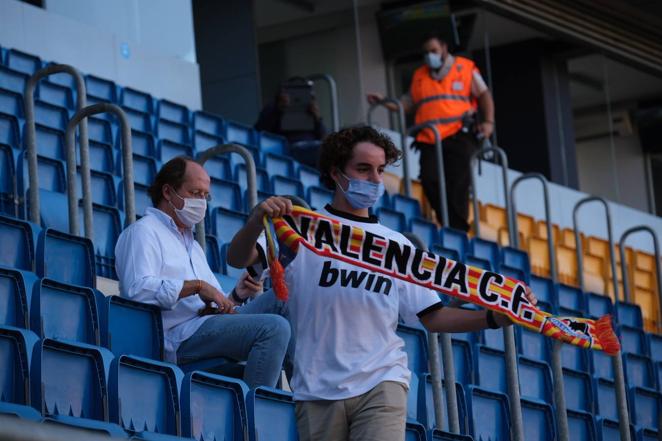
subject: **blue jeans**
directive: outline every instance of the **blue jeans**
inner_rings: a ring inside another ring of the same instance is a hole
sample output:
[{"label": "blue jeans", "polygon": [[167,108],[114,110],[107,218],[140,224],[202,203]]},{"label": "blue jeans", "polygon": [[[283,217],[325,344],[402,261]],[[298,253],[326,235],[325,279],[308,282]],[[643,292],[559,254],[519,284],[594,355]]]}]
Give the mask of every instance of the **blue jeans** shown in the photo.
[{"label": "blue jeans", "polygon": [[225,314],[215,315],[210,318],[188,339],[181,344],[177,352],[178,363],[183,363],[218,357],[227,357],[237,360],[245,360],[244,380],[251,389],[261,385],[274,387],[279,379],[284,357],[289,343],[291,332],[289,322],[281,316],[274,314],[252,314],[250,310],[257,310],[260,304],[267,305],[268,301],[264,301],[250,309],[252,303],[241,307],[237,309],[237,314]]}]

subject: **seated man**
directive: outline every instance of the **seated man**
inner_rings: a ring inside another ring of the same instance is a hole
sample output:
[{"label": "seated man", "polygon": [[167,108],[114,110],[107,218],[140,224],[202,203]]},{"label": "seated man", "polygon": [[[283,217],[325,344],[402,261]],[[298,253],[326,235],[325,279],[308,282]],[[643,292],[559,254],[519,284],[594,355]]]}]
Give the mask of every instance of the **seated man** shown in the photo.
[{"label": "seated man", "polygon": [[290,325],[284,318],[274,314],[235,314],[235,307],[242,304],[244,299],[261,290],[261,284],[255,282],[248,274],[244,274],[227,298],[207,262],[204,251],[194,239],[192,228],[204,219],[209,192],[210,178],[202,166],[188,158],[178,157],[166,163],[158,173],[149,191],[154,208],[147,208],[145,216],[124,230],[120,236],[115,249],[117,274],[119,278],[121,295],[130,299],[159,306],[162,310],[166,357],[167,361],[183,363],[209,358],[224,357],[247,361],[243,379],[252,388],[262,385],[274,387],[280,375],[282,363],[290,336]]}]

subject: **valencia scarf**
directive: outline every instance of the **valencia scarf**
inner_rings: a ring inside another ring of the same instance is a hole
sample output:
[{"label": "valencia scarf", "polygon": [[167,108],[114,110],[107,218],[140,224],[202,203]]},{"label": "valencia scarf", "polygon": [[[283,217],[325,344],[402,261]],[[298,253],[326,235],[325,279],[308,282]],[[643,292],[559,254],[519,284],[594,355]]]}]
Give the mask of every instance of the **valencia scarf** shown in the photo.
[{"label": "valencia scarf", "polygon": [[[584,348],[596,349],[615,356],[620,350],[620,344],[612,328],[610,315],[606,315],[597,320],[554,316],[533,306],[525,296],[527,289],[524,283],[497,273],[466,265],[398,241],[391,240],[312,211],[295,206],[292,215],[279,218],[263,219],[267,236],[267,254],[273,286],[277,297],[282,300],[287,300],[288,288],[285,282],[284,270],[280,260],[290,260],[294,258],[301,245],[320,256],[337,259],[356,266],[403,280],[508,316],[512,322],[555,339]],[[274,238],[274,232],[279,245],[279,251]]]}]

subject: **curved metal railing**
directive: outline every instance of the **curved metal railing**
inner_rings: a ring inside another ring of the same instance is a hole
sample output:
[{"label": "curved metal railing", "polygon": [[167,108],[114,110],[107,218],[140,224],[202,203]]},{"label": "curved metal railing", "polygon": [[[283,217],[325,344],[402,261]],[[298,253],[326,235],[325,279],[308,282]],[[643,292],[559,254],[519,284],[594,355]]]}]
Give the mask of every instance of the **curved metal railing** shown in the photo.
[{"label": "curved metal railing", "polygon": [[340,127],[340,120],[338,104],[338,99],[337,86],[334,78],[329,74],[321,73],[323,74],[312,74],[307,77],[310,80],[314,81],[323,80],[328,84],[329,88],[329,92],[331,100],[332,112],[332,127],[334,132],[338,131]]}]

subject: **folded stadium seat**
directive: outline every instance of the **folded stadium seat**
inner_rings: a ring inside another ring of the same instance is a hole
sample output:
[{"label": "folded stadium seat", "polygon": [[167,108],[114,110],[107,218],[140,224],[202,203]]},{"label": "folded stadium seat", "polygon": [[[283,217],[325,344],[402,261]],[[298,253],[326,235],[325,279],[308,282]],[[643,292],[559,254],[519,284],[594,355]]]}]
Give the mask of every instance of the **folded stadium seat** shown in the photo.
[{"label": "folded stadium seat", "polygon": [[551,352],[549,338],[537,332],[529,330],[525,328],[520,328],[520,343],[518,346],[520,355],[539,361],[550,362],[550,350]]},{"label": "folded stadium seat", "polygon": [[[61,193],[65,193],[67,189],[66,182],[66,167],[64,161],[37,155],[37,161],[39,184],[40,189]],[[27,197],[27,189],[29,186],[29,179],[27,153],[25,150],[19,153],[17,163],[18,168],[17,181],[17,190],[18,194]]]},{"label": "folded stadium seat", "polygon": [[613,320],[614,306],[609,296],[588,292],[586,294],[587,316],[591,318],[599,318],[607,314],[612,315]]},{"label": "folded stadium seat", "polygon": [[185,144],[180,144],[172,141],[166,140],[159,140],[157,146],[158,151],[157,155],[157,159],[161,161],[164,164],[175,157],[180,156],[194,157],[195,153],[192,146]]},{"label": "folded stadium seat", "polygon": [[149,114],[154,114],[154,104],[152,96],[144,92],[128,87],[121,88],[120,101],[122,106],[141,112]]},{"label": "folded stadium seat", "polygon": [[503,337],[503,329],[488,329],[490,328],[479,331],[480,336],[480,340],[484,346],[494,349],[501,350],[505,350]]},{"label": "folded stadium seat", "polygon": [[383,207],[379,208],[375,211],[376,216],[379,218],[379,222],[383,225],[395,231],[402,232],[406,231],[406,222],[405,215],[401,212],[397,211],[393,209]]},{"label": "folded stadium seat", "polygon": [[117,425],[108,422],[107,410],[108,370],[113,357],[107,349],[85,344],[61,341],[52,339],[44,339],[40,349],[34,357],[32,374],[32,405],[41,410],[46,422],[67,425],[103,433],[117,437],[126,437],[126,433]]},{"label": "folded stadium seat", "polygon": [[511,278],[515,280],[520,281],[528,285],[530,284],[530,277],[523,271],[517,268],[514,268],[504,264],[502,264],[499,269],[499,273],[503,275]]},{"label": "folded stadium seat", "polygon": [[16,116],[4,113],[2,109],[0,109],[0,144],[4,144],[14,148],[18,148],[21,147],[19,141],[20,136],[18,119]]},{"label": "folded stadium seat", "polygon": [[552,313],[557,310],[558,300],[558,291],[553,281],[548,278],[535,275],[531,275],[530,282],[530,288],[535,294],[539,302],[544,302],[547,304],[552,305],[553,310],[548,310],[546,311]]},{"label": "folded stadium seat", "polygon": [[573,434],[573,439],[579,441],[598,441],[598,436],[596,431],[595,422],[593,415],[587,412],[583,412],[567,409],[568,432]]},{"label": "folded stadium seat", "polygon": [[[497,241],[499,245],[503,247],[510,246],[510,237],[509,232],[507,228],[502,227],[498,229],[496,242]],[[527,245],[530,238],[531,237],[525,238],[523,234],[518,233],[518,244],[521,250],[527,250]],[[483,228],[483,224],[481,220],[481,228]]]},{"label": "folded stadium seat", "polygon": [[474,369],[476,384],[482,388],[503,393],[508,393],[506,374],[506,367],[504,353],[502,350],[493,349],[480,344],[475,346],[474,355]]},{"label": "folded stadium seat", "polygon": [[29,420],[41,421],[41,414],[31,406],[32,400],[30,373],[33,358],[36,358],[39,345],[39,338],[31,331],[8,326],[0,325],[0,375],[0,414],[10,415]]},{"label": "folded stadium seat", "polygon": [[427,336],[425,332],[422,328],[413,327],[402,324],[398,324],[396,331],[397,335],[404,341],[404,349],[407,354],[408,364],[408,368],[413,372],[417,373],[419,376],[424,373],[429,372],[428,367]]},{"label": "folded stadium seat", "polygon": [[627,384],[630,388],[635,387],[646,388],[654,390],[656,389],[656,379],[653,364],[650,358],[642,355],[630,353],[622,353],[624,372]]},{"label": "folded stadium seat", "polygon": [[404,214],[407,220],[415,218],[420,218],[422,215],[420,207],[418,200],[399,194],[394,194],[391,199],[391,204],[393,209],[400,212]]},{"label": "folded stadium seat", "polygon": [[[650,354],[651,358],[654,362],[662,361],[662,335],[658,334],[651,333],[647,335],[647,351],[646,353]],[[662,387],[662,384],[659,385]]]},{"label": "folded stadium seat", "polygon": [[0,266],[0,326],[7,326],[28,329],[30,328],[30,316],[29,316],[31,300],[34,286],[38,279],[33,272],[17,270]]},{"label": "folded stadium seat", "polygon": [[407,421],[419,421],[423,419],[423,415],[419,419],[419,407],[420,382],[419,378],[417,374],[411,371],[411,376],[407,393],[407,408],[406,417]]},{"label": "folded stadium seat", "polygon": [[510,420],[508,396],[502,393],[492,391],[476,386],[469,386],[466,391],[467,397],[467,411],[469,418],[469,434],[476,440],[480,440],[503,441],[510,440]]},{"label": "folded stadium seat", "polygon": [[583,266],[583,272],[581,275],[583,278],[583,285],[585,290],[597,293],[604,294],[606,293],[606,285],[608,281],[605,277],[604,270],[606,263],[603,258],[589,254],[583,254],[582,258]]},{"label": "folded stadium seat", "polygon": [[[499,230],[499,228],[508,227],[508,216],[505,209],[502,207],[491,204],[484,204],[481,220],[491,227],[495,232]],[[496,241],[496,237],[493,233],[490,237],[483,236],[483,238],[490,240]],[[481,230],[481,236],[483,233]]]},{"label": "folded stadium seat", "polygon": [[[271,192],[271,182],[269,178],[269,175],[265,169],[261,168],[256,168],[256,182],[258,191],[265,192]],[[234,166],[234,181],[238,183],[242,191],[246,191],[247,187],[247,169],[245,164],[241,163]]]},{"label": "folded stadium seat", "polygon": [[[524,241],[535,235],[536,224],[535,217],[521,213],[517,213],[517,229],[520,236]],[[520,243],[526,243],[522,242]]]},{"label": "folded stadium seat", "polygon": [[299,164],[296,175],[299,180],[303,184],[303,188],[307,189],[310,187],[319,187],[323,185],[320,181],[320,173],[314,168],[306,166],[308,165]]},{"label": "folded stadium seat", "polygon": [[[40,223],[45,228],[53,228],[65,232],[69,232],[68,207],[67,195],[63,193],[39,189],[40,207]],[[26,218],[30,218],[31,210],[28,197],[26,201]],[[29,194],[29,187],[26,191],[26,195]]]},{"label": "folded stadium seat", "polygon": [[218,241],[215,236],[207,234],[205,243],[206,245],[205,252],[208,264],[214,273],[221,272],[221,262],[220,249]]},{"label": "folded stadium seat", "polygon": [[440,243],[443,247],[455,250],[458,252],[460,260],[462,260],[468,251],[468,236],[462,231],[448,227],[444,227],[439,230]]},{"label": "folded stadium seat", "polygon": [[589,351],[589,357],[591,362],[592,374],[593,378],[604,378],[610,380],[614,380],[615,377],[614,374],[613,362],[612,357],[606,354],[602,351]]},{"label": "folded stadium seat", "polygon": [[199,131],[194,131],[192,140],[195,148],[197,152],[202,152],[208,149],[216,146],[225,144],[225,141],[223,137],[210,134]]},{"label": "folded stadium seat", "polygon": [[[474,383],[473,364],[472,342],[460,338],[456,338],[456,334],[451,334],[451,341],[455,371],[456,381],[465,386]],[[440,346],[439,356],[440,354],[441,377],[444,378],[443,361],[442,351]]]},{"label": "folded stadium seat", "polygon": [[644,328],[651,332],[658,332],[659,328],[659,308],[660,306],[657,292],[657,288],[654,290],[648,290],[634,287],[634,301],[642,307]]},{"label": "folded stadium seat", "polygon": [[94,291],[90,288],[62,283],[44,278],[35,284],[30,313],[31,329],[42,338],[49,338],[72,341],[96,345],[100,344],[98,313]]},{"label": "folded stadium seat", "polygon": [[423,243],[430,247],[434,244],[439,242],[439,231],[436,224],[420,217],[408,218],[409,224],[408,231],[412,232],[421,239]]},{"label": "folded stadium seat", "polygon": [[246,396],[248,431],[248,440],[253,441],[296,441],[298,437],[295,412],[295,405],[291,393],[285,391],[267,387],[258,387],[249,391]]},{"label": "folded stadium seat", "polygon": [[257,134],[257,136],[259,139],[259,146],[260,150],[264,153],[274,153],[280,155],[287,155],[287,149],[288,143],[287,138],[282,136],[262,131]]},{"label": "folded stadium seat", "polygon": [[[562,367],[582,372],[590,372],[590,368],[588,351],[578,346],[563,343],[561,346],[561,361]],[[571,315],[571,314],[565,314],[564,309],[559,309],[559,315]],[[577,316],[577,314],[573,314],[572,315]]]},{"label": "folded stadium seat", "polygon": [[[117,208],[94,203],[93,210],[94,239],[96,259],[96,272],[98,276],[109,278],[116,280],[114,249],[123,225],[123,215]],[[79,208],[80,234],[83,235],[84,231],[84,226],[82,208],[82,202],[79,202]]]},{"label": "folded stadium seat", "polygon": [[381,198],[378,199],[374,205],[370,209],[373,213],[380,208],[387,208],[391,209],[392,208],[390,195],[386,192],[385,191]]},{"label": "folded stadium seat", "polygon": [[[94,170],[90,170],[90,178],[92,201],[95,203],[112,207],[117,207],[117,200],[118,200],[116,191],[119,178],[114,177],[112,174]],[[82,184],[81,167],[77,166],[77,197],[81,200],[83,196],[82,191]]]},{"label": "folded stadium seat", "polygon": [[42,62],[39,57],[14,49],[10,49],[6,51],[5,60],[5,65],[11,69],[25,73],[29,75],[32,75],[42,67]]},{"label": "folded stadium seat", "polygon": [[466,265],[471,266],[482,269],[488,271],[493,271],[492,263],[486,259],[477,257],[472,255],[471,253],[467,252],[464,257],[463,262]]},{"label": "folded stadium seat", "polygon": [[204,165],[205,169],[211,178],[223,179],[236,182],[234,178],[230,160],[227,156],[217,156],[207,160]]},{"label": "folded stadium seat", "polygon": [[88,127],[88,132],[89,140],[111,145],[111,146],[115,144],[114,135],[114,126],[107,120],[96,117],[87,117]]},{"label": "folded stadium seat", "polygon": [[210,185],[210,193],[212,197],[211,201],[208,204],[210,210],[216,207],[220,207],[231,210],[240,211],[243,207],[242,195],[240,187],[236,182],[212,178]]},{"label": "folded stadium seat", "polygon": [[654,390],[638,387],[631,387],[629,391],[629,397],[631,422],[638,428],[645,428],[657,431],[661,430],[660,423],[660,416],[662,413],[662,394]]},{"label": "folded stadium seat", "polygon": [[270,176],[278,175],[285,176],[294,176],[294,160],[286,156],[280,155],[273,153],[265,153],[263,156],[263,165],[265,169],[266,169]]},{"label": "folded stadium seat", "polygon": [[500,265],[505,265],[509,267],[518,269],[524,272],[527,279],[530,277],[531,267],[528,254],[524,251],[509,246],[501,248]]},{"label": "folded stadium seat", "polygon": [[[621,441],[620,431],[619,424],[618,420],[602,418],[597,417],[596,420],[596,427],[598,435],[598,439],[601,441]],[[630,428],[630,440],[636,440],[638,439],[635,433],[634,427],[631,423]]]},{"label": "folded stadium seat", "polygon": [[219,137],[223,137],[225,133],[225,124],[224,120],[221,116],[214,114],[201,111],[194,111],[192,121],[194,130]]},{"label": "folded stadium seat", "polygon": [[[270,197],[275,196],[275,194],[271,192],[267,192],[258,190],[257,195],[257,205]],[[247,188],[244,192],[244,209],[245,213],[249,213],[254,207],[250,207],[250,200],[248,190]]]},{"label": "folded stadium seat", "polygon": [[[232,170],[234,170],[241,165],[246,166],[244,159],[239,154],[234,153],[223,156],[229,158]],[[255,148],[245,145],[241,145],[251,153],[255,164],[256,168],[262,167],[262,159],[260,151]]]},{"label": "folded stadium seat", "polygon": [[429,431],[429,440],[432,441],[473,441],[472,436],[455,434],[443,431],[436,429],[432,429],[434,430]]},{"label": "folded stadium seat", "polygon": [[0,89],[8,90],[19,94],[23,94],[25,89],[25,85],[29,79],[30,75],[24,73],[19,71],[8,68],[4,66],[0,66]]},{"label": "folded stadium seat", "polygon": [[37,250],[36,269],[38,276],[69,284],[94,288],[96,284],[94,247],[92,241],[83,237],[73,235],[53,229],[45,228],[40,232],[37,244]]},{"label": "folded stadium seat", "polygon": [[[160,165],[158,161],[154,158],[134,153],[132,156],[133,164],[133,168],[134,182],[147,186],[151,185],[155,178]],[[121,152],[118,152],[116,161],[116,169],[119,170],[119,175],[123,177],[123,158]]]},{"label": "folded stadium seat", "polygon": [[187,107],[183,105],[164,99],[156,100],[157,104],[157,116],[159,119],[166,120],[181,124],[188,126],[190,123],[190,113]]},{"label": "folded stadium seat", "polygon": [[217,238],[220,244],[229,243],[237,232],[244,226],[247,220],[247,215],[243,213],[218,207],[211,211],[212,225],[212,232]]},{"label": "folded stadium seat", "polygon": [[[131,131],[132,149],[132,153],[147,157],[156,157],[157,152],[154,138],[152,134],[133,129]],[[114,145],[118,152],[121,152],[121,137],[119,132]]]},{"label": "folded stadium seat", "polygon": [[[135,209],[137,218],[144,216],[146,208],[154,206],[148,193],[148,186],[146,185],[134,182]],[[118,205],[121,211],[125,211],[126,210],[125,206],[124,189],[123,181],[120,180],[117,185]]]},{"label": "folded stadium seat", "polygon": [[498,271],[500,260],[500,252],[499,245],[495,242],[490,241],[483,239],[474,237],[469,242],[468,253],[475,257],[486,260],[489,262],[493,271]]},{"label": "folded stadium seat", "polygon": [[407,421],[405,428],[405,436],[404,441],[426,441],[427,439],[425,427],[419,423],[414,421]]},{"label": "folded stadium seat", "polygon": [[47,81],[41,81],[37,89],[39,101],[40,100],[46,103],[65,108],[71,111],[75,110],[73,89]]},{"label": "folded stadium seat", "polygon": [[237,379],[197,371],[186,374],[182,383],[181,396],[182,436],[204,441],[221,440],[242,440],[248,425],[245,397],[249,390],[245,383]]},{"label": "folded stadium seat", "polygon": [[438,243],[434,244],[430,247],[430,251],[434,254],[439,255],[451,260],[456,261],[460,261],[460,255],[457,250],[445,247]]},{"label": "folded stadium seat", "polygon": [[[91,170],[107,173],[120,175],[121,171],[116,169],[116,156],[117,152],[113,149],[112,144],[101,143],[96,141],[90,140],[89,143],[89,164]],[[77,165],[80,165],[80,155],[77,153]]]},{"label": "folded stadium seat", "polygon": [[181,440],[181,414],[179,393],[182,380],[184,375],[176,365],[127,355],[122,355],[113,359],[110,369],[109,392],[109,409],[110,421],[117,424],[130,433],[133,439],[154,440]]},{"label": "folded stadium seat", "polygon": [[[129,123],[132,130],[137,130],[143,132],[154,134],[154,131],[151,116],[147,113],[139,111],[123,106],[122,105],[122,109],[125,113]],[[108,119],[112,118],[114,119],[116,117],[108,115]]]},{"label": "folded stadium seat", "polygon": [[306,189],[306,200],[310,206],[314,210],[319,210],[325,207],[326,205],[331,203],[333,199],[334,192],[323,187],[319,186],[313,186]]},{"label": "folded stadium seat", "polygon": [[[431,207],[429,202],[426,197],[420,180],[415,179],[411,179],[410,183],[411,185],[411,193],[410,197],[418,200],[424,217],[431,220],[431,221],[435,222],[436,216]],[[404,180],[400,180],[400,187],[398,193],[403,194],[405,193],[405,184]]]},{"label": "folded stadium seat", "polygon": [[117,87],[113,81],[94,76],[95,75],[85,74],[86,91],[87,95],[92,96],[102,101],[113,103],[118,103],[117,94]]},{"label": "folded stadium seat", "polygon": [[[594,413],[593,398],[593,382],[591,376],[587,373],[563,368],[563,374],[565,397],[566,409],[570,410],[590,413]],[[549,403],[553,402],[550,395]]]},{"label": "folded stadium seat", "polygon": [[619,301],[614,305],[615,313],[615,320],[620,324],[639,329],[643,328],[643,318],[641,309],[639,305],[632,303],[628,303],[623,301]]},{"label": "folded stadium seat", "polygon": [[[434,407],[432,379],[430,374],[424,374],[419,381],[419,404],[418,413],[419,417],[418,421],[424,425],[428,429],[432,429],[437,428],[443,430],[449,430],[447,396],[446,387],[448,387],[447,383],[442,379],[442,406],[444,418],[440,426],[437,424]],[[457,398],[458,414],[460,425],[460,434],[466,434],[466,410],[465,393],[464,389],[460,383],[455,383],[456,394]]]},{"label": "folded stadium seat", "polygon": [[546,362],[525,357],[519,355],[518,360],[519,381],[521,397],[528,400],[543,403],[553,403],[553,390],[552,373],[550,367]]},{"label": "folded stadium seat", "polygon": [[616,393],[615,381],[603,378],[596,378],[594,382],[593,388],[595,396],[594,400],[595,410],[594,408],[595,414],[600,416],[600,417],[616,421],[619,421]]},{"label": "folded stadium seat", "polygon": [[37,154],[54,159],[66,160],[66,155],[64,139],[64,132],[46,127],[36,123],[35,132]]},{"label": "folded stadium seat", "polygon": [[9,115],[22,119],[24,117],[23,110],[23,102],[22,95],[16,92],[0,88],[0,112]]},{"label": "folded stadium seat", "polygon": [[[48,75],[48,82],[62,86],[71,89],[74,94],[74,99],[76,96],[76,86],[74,77],[67,73],[62,72]],[[44,62],[44,65],[47,66],[53,65],[58,63],[50,61],[52,62]]]},{"label": "folded stadium seat", "polygon": [[188,126],[180,123],[173,122],[166,120],[158,119],[156,122],[156,131],[155,135],[162,141],[166,140],[174,142],[174,143],[190,145],[192,144],[192,140],[191,140]]},{"label": "folded stadium seat", "polygon": [[[573,229],[567,228],[563,228],[559,233],[559,242],[557,242],[557,247],[560,241],[560,245],[564,246],[573,250],[576,250],[576,242],[575,233]],[[582,248],[586,248],[586,239],[584,234],[580,232],[580,241],[582,245]]]},{"label": "folded stadium seat", "polygon": [[552,405],[531,400],[521,399],[522,418],[523,422],[524,438],[528,441],[551,441],[556,440],[556,428],[553,408]]},{"label": "folded stadium seat", "polygon": [[532,274],[543,277],[550,277],[550,263],[547,240],[534,237],[528,239],[527,250],[530,260]]},{"label": "folded stadium seat", "polygon": [[284,176],[276,175],[272,175],[271,182],[272,192],[277,195],[293,195],[298,196],[302,198],[304,197],[304,191],[303,186],[299,180],[290,178]]},{"label": "folded stadium seat", "polygon": [[658,430],[654,430],[645,428],[640,430],[639,429],[638,434],[640,441],[657,441],[659,440],[658,435]]},{"label": "folded stadium seat", "polygon": [[563,283],[567,285],[578,286],[579,284],[579,276],[577,259],[575,250],[561,245],[557,245],[555,250],[556,252],[557,270],[559,282]]},{"label": "folded stadium seat", "polygon": [[35,100],[35,106],[34,110],[36,123],[49,128],[59,130],[65,132],[69,119],[69,114],[67,109],[63,107],[50,104],[40,100]]},{"label": "folded stadium seat", "polygon": [[40,229],[37,225],[13,217],[5,216],[0,216],[0,243],[4,244],[0,255],[0,265],[10,268],[28,271],[34,271],[35,267],[35,246],[38,233]]},{"label": "folded stadium seat", "polygon": [[256,146],[257,142],[255,130],[251,127],[234,121],[226,120],[224,126],[225,132],[222,134],[227,141],[249,146]]},{"label": "folded stadium seat", "polygon": [[556,296],[558,300],[558,304],[560,308],[571,309],[583,313],[586,309],[586,297],[584,293],[581,289],[570,286],[561,283],[556,285]]}]

